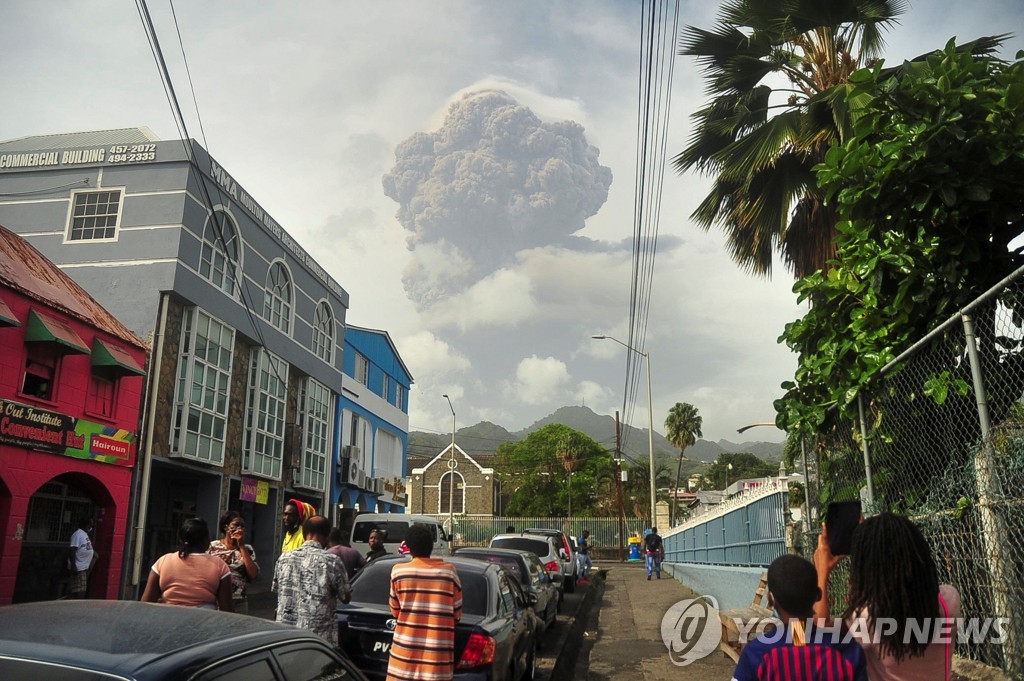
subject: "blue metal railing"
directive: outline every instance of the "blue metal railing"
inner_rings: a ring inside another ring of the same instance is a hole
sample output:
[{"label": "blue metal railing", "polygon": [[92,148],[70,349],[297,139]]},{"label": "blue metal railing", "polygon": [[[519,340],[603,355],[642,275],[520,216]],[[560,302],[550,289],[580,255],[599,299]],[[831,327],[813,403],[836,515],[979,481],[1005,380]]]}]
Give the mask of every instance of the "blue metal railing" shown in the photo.
[{"label": "blue metal railing", "polygon": [[683,529],[665,534],[665,561],[672,562],[741,566],[767,566],[776,558],[786,553],[785,535],[786,523],[786,492],[780,491],[753,500],[749,503],[723,513],[716,513],[705,521],[688,523]]}]

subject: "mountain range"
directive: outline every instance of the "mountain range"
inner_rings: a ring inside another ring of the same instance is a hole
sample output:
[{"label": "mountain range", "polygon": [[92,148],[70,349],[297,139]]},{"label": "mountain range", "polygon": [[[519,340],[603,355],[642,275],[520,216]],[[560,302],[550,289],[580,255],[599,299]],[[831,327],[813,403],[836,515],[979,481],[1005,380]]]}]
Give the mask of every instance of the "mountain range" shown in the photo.
[{"label": "mountain range", "polygon": [[[615,446],[615,419],[611,416],[597,414],[587,407],[577,406],[564,406],[521,431],[511,432],[499,425],[486,421],[457,430],[455,435],[457,446],[475,457],[486,457],[493,454],[502,442],[521,440],[531,433],[553,423],[559,423],[584,433],[611,451]],[[701,462],[708,463],[715,461],[721,453],[747,452],[769,461],[780,461],[784,444],[760,441],[736,443],[727,440],[711,441],[700,439],[685,451],[687,471],[699,468]],[[451,435],[415,431],[409,433],[409,447],[410,469],[427,462],[451,444]],[[634,428],[622,423],[621,430],[622,449],[627,460],[646,461],[648,456],[648,430]],[[653,445],[656,465],[674,465],[678,459],[678,450],[659,433],[654,430]]]}]

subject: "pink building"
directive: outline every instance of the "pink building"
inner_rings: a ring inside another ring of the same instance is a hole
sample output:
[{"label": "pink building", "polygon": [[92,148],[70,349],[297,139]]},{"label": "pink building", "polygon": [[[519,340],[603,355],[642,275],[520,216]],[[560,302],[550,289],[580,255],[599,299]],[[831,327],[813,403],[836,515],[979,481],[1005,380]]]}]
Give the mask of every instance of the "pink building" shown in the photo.
[{"label": "pink building", "polygon": [[129,510],[148,347],[59,269],[17,235],[0,226],[0,531],[0,604],[53,598],[60,594],[70,535],[84,515],[95,519],[93,542],[100,558],[90,578],[90,598],[117,598],[129,524]]}]

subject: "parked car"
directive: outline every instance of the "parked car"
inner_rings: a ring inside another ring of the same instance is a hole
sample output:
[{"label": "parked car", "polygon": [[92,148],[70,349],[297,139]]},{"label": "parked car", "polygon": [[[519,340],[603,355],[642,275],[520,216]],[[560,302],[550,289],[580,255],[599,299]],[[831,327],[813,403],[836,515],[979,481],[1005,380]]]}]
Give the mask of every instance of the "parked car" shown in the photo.
[{"label": "parked car", "polygon": [[[532,607],[533,597],[525,594],[509,571],[500,566],[462,557],[447,558],[456,567],[463,590],[463,615],[455,630],[455,679],[469,681],[533,681],[536,668],[536,641],[538,621]],[[383,679],[386,675],[395,622],[388,605],[391,571],[396,563],[410,560],[408,556],[383,556],[371,562],[353,579],[351,602],[339,607],[337,613],[341,648],[369,679]]]},{"label": "parked car", "polygon": [[542,535],[555,538],[560,551],[564,590],[568,593],[574,592],[579,575],[579,568],[576,553],[573,544],[565,533],[559,530],[540,528],[530,528],[525,530],[524,534]]},{"label": "parked car", "polygon": [[537,555],[555,584],[559,588],[560,598],[565,589],[560,553],[555,538],[536,535],[527,536],[522,534],[499,534],[493,536],[489,544],[489,548],[499,548],[532,552]]},{"label": "parked car", "polygon": [[252,617],[206,609],[127,601],[83,600],[64,600],[0,606],[0,679],[46,679],[56,681],[163,681],[203,681],[245,679],[253,681],[309,681],[326,678],[366,681],[353,663],[324,640],[303,630]]},{"label": "parked car", "polygon": [[456,550],[455,555],[501,565],[510,571],[518,580],[520,585],[528,597],[531,593],[536,596],[536,601],[533,605],[534,611],[538,618],[541,626],[537,636],[538,648],[540,648],[546,632],[555,626],[560,602],[559,590],[540,560],[533,552],[494,548],[467,547]]}]

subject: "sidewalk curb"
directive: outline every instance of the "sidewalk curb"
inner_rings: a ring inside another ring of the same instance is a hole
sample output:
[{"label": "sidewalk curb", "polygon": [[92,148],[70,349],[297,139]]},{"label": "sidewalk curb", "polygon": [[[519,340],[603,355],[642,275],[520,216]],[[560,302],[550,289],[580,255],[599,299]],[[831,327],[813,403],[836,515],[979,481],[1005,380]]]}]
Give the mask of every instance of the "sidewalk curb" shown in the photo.
[{"label": "sidewalk curb", "polygon": [[606,580],[606,572],[602,570],[592,574],[590,583],[577,611],[576,615],[563,643],[549,678],[554,679],[571,679],[575,677],[577,666],[583,646],[584,637],[591,614],[595,604],[600,603],[600,598],[604,592]]}]

